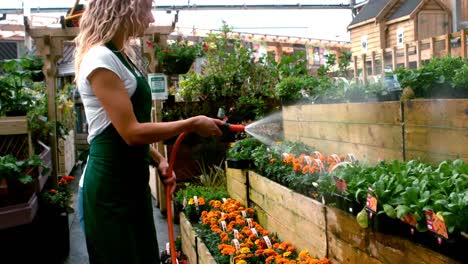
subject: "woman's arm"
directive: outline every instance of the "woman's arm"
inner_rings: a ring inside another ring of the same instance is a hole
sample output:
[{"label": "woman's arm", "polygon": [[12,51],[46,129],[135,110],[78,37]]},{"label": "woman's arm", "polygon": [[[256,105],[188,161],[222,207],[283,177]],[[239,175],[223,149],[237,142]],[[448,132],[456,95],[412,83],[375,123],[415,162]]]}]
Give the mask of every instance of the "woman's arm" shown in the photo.
[{"label": "woman's arm", "polygon": [[130,145],[148,144],[170,138],[179,134],[185,131],[198,133],[202,136],[217,136],[221,135],[221,131],[218,126],[224,124],[223,121],[202,116],[198,116],[179,121],[155,123],[139,123],[134,114],[132,104],[129,96],[122,80],[113,72],[104,68],[98,68],[87,77],[94,93],[100,101],[112,123],[122,138]]}]

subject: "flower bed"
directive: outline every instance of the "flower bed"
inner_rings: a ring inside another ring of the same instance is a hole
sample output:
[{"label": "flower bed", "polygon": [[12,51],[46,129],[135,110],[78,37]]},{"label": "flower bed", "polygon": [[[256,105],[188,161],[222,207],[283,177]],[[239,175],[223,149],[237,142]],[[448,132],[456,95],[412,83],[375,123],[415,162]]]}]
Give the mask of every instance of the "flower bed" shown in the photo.
[{"label": "flower bed", "polygon": [[320,263],[325,264],[329,263],[329,259],[316,259],[306,250],[297,253],[296,249],[291,242],[281,242],[276,236],[265,229],[255,220],[255,210],[242,206],[240,202],[229,198],[227,199],[223,198],[223,201],[217,200],[213,200],[209,201],[210,211],[203,211],[200,223],[193,226],[185,214],[181,213],[180,218],[182,241],[182,249],[190,263],[237,263],[241,264],[252,263],[284,263],[292,261],[295,263]]}]

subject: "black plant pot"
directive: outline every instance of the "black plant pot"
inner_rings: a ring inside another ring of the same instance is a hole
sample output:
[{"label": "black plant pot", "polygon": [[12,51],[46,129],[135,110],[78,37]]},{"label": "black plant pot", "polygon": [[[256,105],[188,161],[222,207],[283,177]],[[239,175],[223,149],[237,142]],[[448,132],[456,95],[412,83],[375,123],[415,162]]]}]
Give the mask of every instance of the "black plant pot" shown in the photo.
[{"label": "black plant pot", "polygon": [[44,261],[41,263],[62,263],[68,257],[70,250],[70,234],[68,214],[65,210],[57,210],[43,206],[39,211],[38,215],[39,221],[40,236],[47,248],[43,249],[44,255],[40,258]]},{"label": "black plant pot", "polygon": [[342,194],[333,193],[333,196],[335,201],[335,205],[336,207],[353,215],[356,215],[362,210],[363,206],[355,201],[347,198],[347,197],[340,195]]},{"label": "black plant pot", "polygon": [[43,72],[41,71],[37,72],[32,73],[31,78],[33,82],[41,82],[45,80],[45,76]]},{"label": "black plant pot", "polygon": [[251,161],[249,160],[238,160],[228,159],[226,160],[228,168],[241,169],[249,169],[251,166]]},{"label": "black plant pot", "polygon": [[4,114],[8,117],[21,116],[25,116],[27,115],[27,111],[23,110],[11,110],[9,111],[8,111]]}]

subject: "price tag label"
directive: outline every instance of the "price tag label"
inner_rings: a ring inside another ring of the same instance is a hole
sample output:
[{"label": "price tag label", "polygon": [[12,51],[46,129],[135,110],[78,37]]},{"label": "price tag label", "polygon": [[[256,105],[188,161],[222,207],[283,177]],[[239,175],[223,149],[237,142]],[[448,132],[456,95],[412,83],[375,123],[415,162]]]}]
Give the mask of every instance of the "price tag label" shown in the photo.
[{"label": "price tag label", "polygon": [[258,237],[258,234],[255,228],[251,228],[252,233],[257,237]]},{"label": "price tag label", "polygon": [[428,210],[425,210],[426,219],[428,230],[429,230],[437,235],[446,239],[448,239],[448,235],[446,227],[445,222],[442,216],[436,214],[432,211]]},{"label": "price tag label", "polygon": [[239,231],[237,229],[233,229],[233,235],[235,239],[239,239]]},{"label": "price tag label", "polygon": [[240,244],[238,240],[239,239],[234,239],[233,238],[232,243],[235,247],[235,248],[237,251],[240,250]]},{"label": "price tag label", "polygon": [[306,161],[307,165],[311,165],[312,161],[311,157],[309,156],[304,156],[304,160]]},{"label": "price tag label", "polygon": [[248,224],[248,227],[251,228],[253,227],[253,223],[251,218],[247,218],[246,220]]},{"label": "price tag label", "polygon": [[268,236],[263,236],[263,238],[265,241],[268,248],[271,248],[272,246],[272,244]]},{"label": "price tag label", "polygon": [[197,206],[198,208],[199,203],[198,198],[199,197],[195,196],[193,198],[195,206]]},{"label": "price tag label", "polygon": [[227,228],[226,221],[221,221],[221,225],[224,232],[226,232]]},{"label": "price tag label", "polygon": [[226,198],[222,198],[223,203],[226,203],[227,199]]},{"label": "price tag label", "polygon": [[184,197],[183,202],[183,209],[187,208],[186,207],[188,202],[186,197]]},{"label": "price tag label", "polygon": [[347,184],[345,180],[343,179],[339,179],[338,177],[334,176],[335,184],[337,188],[340,192],[342,192],[346,191],[347,187]]},{"label": "price tag label", "polygon": [[168,255],[170,255],[170,243],[166,243],[166,245],[165,250]]},{"label": "price tag label", "polygon": [[368,190],[366,202],[366,207],[370,212],[370,216],[371,218],[373,214],[376,214],[377,210],[377,199],[374,195],[373,197],[373,192],[374,190],[370,187],[368,187]]},{"label": "price tag label", "polygon": [[335,162],[336,163],[340,163],[341,161],[341,160],[337,154],[331,154],[331,156]]},{"label": "price tag label", "polygon": [[242,212],[241,210],[242,217],[245,218],[247,217],[247,214],[245,210],[243,210]]}]

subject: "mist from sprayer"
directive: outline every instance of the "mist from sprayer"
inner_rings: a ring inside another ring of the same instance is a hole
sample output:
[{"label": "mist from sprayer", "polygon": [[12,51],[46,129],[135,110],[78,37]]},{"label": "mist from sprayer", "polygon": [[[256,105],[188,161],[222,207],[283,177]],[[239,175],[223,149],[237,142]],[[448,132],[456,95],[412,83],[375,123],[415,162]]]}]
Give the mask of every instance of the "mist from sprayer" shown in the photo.
[{"label": "mist from sprayer", "polygon": [[266,145],[273,145],[277,141],[282,141],[284,133],[283,134],[282,117],[282,112],[277,112],[257,121],[250,124],[245,127],[245,132],[251,136],[255,138],[261,142]]}]

